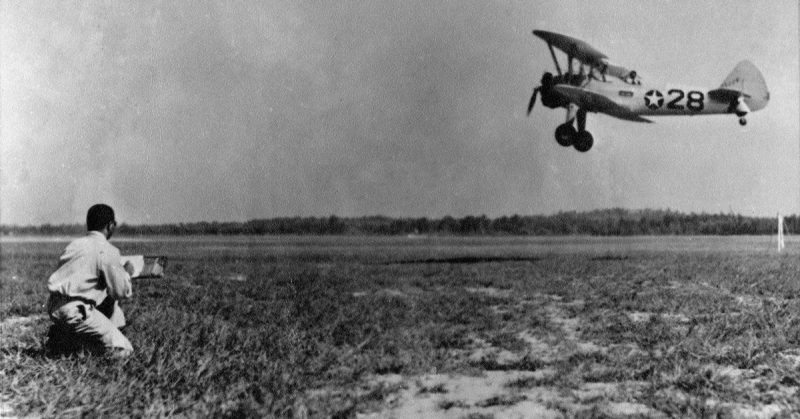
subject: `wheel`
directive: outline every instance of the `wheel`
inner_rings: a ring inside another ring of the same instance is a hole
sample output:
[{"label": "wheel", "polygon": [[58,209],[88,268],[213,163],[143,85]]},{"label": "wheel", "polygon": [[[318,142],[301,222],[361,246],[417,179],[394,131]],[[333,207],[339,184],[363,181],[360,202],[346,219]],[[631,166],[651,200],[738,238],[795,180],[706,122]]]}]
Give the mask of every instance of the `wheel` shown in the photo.
[{"label": "wheel", "polygon": [[739,119],[739,123],[741,126],[745,126],[747,123],[746,119],[743,117]]},{"label": "wheel", "polygon": [[572,124],[566,123],[565,124],[559,125],[555,132],[555,138],[559,145],[566,147],[572,146],[577,132]]},{"label": "wheel", "polygon": [[574,145],[575,149],[581,152],[586,152],[590,150],[593,144],[593,138],[591,134],[587,131],[581,131],[576,134],[574,141]]}]

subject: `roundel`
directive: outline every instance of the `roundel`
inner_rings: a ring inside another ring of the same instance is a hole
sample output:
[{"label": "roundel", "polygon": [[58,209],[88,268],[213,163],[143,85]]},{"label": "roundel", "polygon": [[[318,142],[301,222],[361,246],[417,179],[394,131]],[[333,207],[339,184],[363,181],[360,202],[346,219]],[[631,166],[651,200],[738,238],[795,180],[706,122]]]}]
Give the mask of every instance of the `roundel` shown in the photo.
[{"label": "roundel", "polygon": [[661,92],[657,90],[650,90],[644,95],[646,106],[652,110],[659,109],[663,104],[664,100],[663,96]]}]

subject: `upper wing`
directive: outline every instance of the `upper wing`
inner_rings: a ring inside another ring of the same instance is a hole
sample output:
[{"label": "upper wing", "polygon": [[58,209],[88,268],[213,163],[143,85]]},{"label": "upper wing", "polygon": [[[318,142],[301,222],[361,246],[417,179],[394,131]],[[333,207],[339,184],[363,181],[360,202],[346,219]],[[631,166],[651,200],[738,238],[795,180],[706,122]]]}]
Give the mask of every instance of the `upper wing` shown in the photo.
[{"label": "upper wing", "polygon": [[552,32],[539,30],[534,30],[533,33],[549,44],[559,49],[568,55],[573,57],[588,65],[599,67],[605,63],[608,57],[585,42],[568,36]]},{"label": "upper wing", "polygon": [[569,100],[569,101],[590,112],[601,112],[617,118],[630,121],[651,123],[652,121],[641,117],[628,109],[616,103],[610,99],[602,95],[584,90],[580,88],[566,85],[556,85],[551,88]]},{"label": "upper wing", "polygon": [[628,83],[637,84],[641,84],[641,79],[637,76],[636,72],[621,66],[610,63],[607,56],[584,41],[564,35],[552,32],[539,30],[534,30],[533,33],[544,41],[585,64],[598,69],[604,74],[608,74],[616,77]]}]

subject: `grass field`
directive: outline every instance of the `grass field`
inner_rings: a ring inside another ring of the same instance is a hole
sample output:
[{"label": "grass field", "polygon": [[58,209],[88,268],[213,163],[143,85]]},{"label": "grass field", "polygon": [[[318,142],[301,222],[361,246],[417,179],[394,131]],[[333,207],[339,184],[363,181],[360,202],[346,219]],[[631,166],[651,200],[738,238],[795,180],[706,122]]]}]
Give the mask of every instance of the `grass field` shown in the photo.
[{"label": "grass field", "polygon": [[168,255],[169,261],[166,278],[136,280],[133,299],[122,304],[131,325],[124,331],[137,351],[124,362],[78,354],[51,358],[42,347],[49,322],[42,312],[47,297],[45,283],[66,243],[59,239],[3,239],[0,247],[0,416],[57,416],[366,417],[450,417],[455,418],[554,417],[785,417],[800,415],[797,393],[800,375],[800,242],[794,241],[779,255],[769,237],[495,238],[410,238],[316,237],[206,238],[113,239],[123,254]]}]

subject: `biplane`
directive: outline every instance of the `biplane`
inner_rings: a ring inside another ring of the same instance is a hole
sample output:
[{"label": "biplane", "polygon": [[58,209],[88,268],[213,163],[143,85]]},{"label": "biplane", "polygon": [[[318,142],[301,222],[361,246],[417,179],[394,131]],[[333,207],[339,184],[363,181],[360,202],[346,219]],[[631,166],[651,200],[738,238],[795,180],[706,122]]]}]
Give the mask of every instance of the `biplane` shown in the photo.
[{"label": "biplane", "polygon": [[[660,85],[645,84],[636,71],[611,63],[605,55],[585,42],[568,36],[536,29],[532,33],[546,42],[555,65],[557,76],[547,71],[543,74],[540,85],[534,88],[528,107],[529,116],[540,94],[541,103],[548,108],[566,108],[566,121],[555,129],[555,140],[563,147],[571,146],[581,152],[590,150],[594,142],[593,136],[586,129],[586,113],[602,113],[624,120],[638,122],[653,122],[642,116],[723,114],[732,113],[739,117],[739,122],[743,127],[747,123],[746,114],[765,108],[769,100],[769,92],[761,72],[749,61],[740,61],[717,89],[710,89],[668,84]],[[566,71],[562,71],[554,47],[567,55]]]}]

